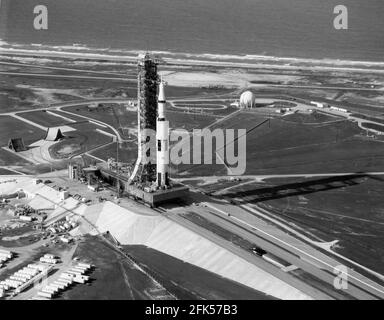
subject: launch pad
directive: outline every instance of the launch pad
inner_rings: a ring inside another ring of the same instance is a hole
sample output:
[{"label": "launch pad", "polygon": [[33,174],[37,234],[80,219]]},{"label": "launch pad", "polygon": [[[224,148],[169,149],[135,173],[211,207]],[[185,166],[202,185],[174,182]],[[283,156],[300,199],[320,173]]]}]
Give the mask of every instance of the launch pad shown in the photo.
[{"label": "launch pad", "polygon": [[[189,188],[183,185],[173,182],[169,175],[169,154],[170,150],[169,135],[169,125],[166,119],[166,112],[165,83],[158,77],[157,66],[160,61],[148,54],[139,56],[138,67],[138,101],[137,105],[138,135],[137,139],[138,155],[134,166],[129,165],[125,166],[118,162],[118,159],[97,165],[93,169],[90,176],[83,167],[77,176],[85,176],[91,189],[98,190],[98,185],[92,185],[92,181],[103,181],[116,188],[118,196],[127,196],[136,200],[142,201],[149,206],[154,207],[166,202],[185,197]],[[69,168],[70,174],[73,169]]]},{"label": "launch pad", "polygon": [[111,170],[101,164],[95,173],[100,178],[112,186],[118,188],[118,192],[122,197],[126,196],[136,201],[141,201],[145,204],[151,207],[156,207],[161,204],[174,201],[183,198],[187,195],[189,188],[179,183],[173,183],[169,187],[163,188],[156,188],[143,185],[139,183],[130,184],[129,179],[126,175],[117,173],[116,171]]},{"label": "launch pad", "polygon": [[171,189],[161,190],[157,190],[152,192],[148,192],[142,189],[141,189],[134,185],[128,185],[126,191],[129,197],[135,200],[140,200],[151,207],[157,207],[158,205],[174,201],[174,200],[184,198],[189,189],[186,186],[179,184],[177,185],[173,185]]}]

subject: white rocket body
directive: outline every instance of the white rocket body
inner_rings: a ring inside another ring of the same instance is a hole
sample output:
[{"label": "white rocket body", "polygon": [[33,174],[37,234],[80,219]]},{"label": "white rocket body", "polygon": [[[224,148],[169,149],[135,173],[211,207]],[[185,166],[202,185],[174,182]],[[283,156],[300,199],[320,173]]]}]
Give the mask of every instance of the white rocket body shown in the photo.
[{"label": "white rocket body", "polygon": [[164,83],[162,80],[159,86],[158,105],[158,114],[156,126],[156,134],[157,166],[157,187],[169,186],[169,122],[165,118],[165,109],[166,103],[164,91]]}]

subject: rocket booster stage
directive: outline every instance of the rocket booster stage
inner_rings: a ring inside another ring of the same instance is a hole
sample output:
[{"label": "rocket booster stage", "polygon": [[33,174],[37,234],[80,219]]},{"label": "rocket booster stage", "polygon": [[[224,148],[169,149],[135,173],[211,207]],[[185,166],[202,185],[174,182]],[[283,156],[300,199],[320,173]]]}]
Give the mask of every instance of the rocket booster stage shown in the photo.
[{"label": "rocket booster stage", "polygon": [[156,125],[157,157],[157,187],[169,186],[169,122],[165,118],[165,110],[166,102],[164,90],[164,83],[165,82],[161,81],[159,86],[158,103],[158,113]]}]

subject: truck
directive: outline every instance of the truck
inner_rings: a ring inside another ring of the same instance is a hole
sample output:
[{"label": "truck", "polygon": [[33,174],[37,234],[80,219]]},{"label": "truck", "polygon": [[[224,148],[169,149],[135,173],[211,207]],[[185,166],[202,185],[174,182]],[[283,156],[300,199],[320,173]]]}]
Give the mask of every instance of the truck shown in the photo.
[{"label": "truck", "polygon": [[265,250],[259,247],[256,246],[252,248],[251,251],[255,254],[259,256],[262,256],[267,253]]}]

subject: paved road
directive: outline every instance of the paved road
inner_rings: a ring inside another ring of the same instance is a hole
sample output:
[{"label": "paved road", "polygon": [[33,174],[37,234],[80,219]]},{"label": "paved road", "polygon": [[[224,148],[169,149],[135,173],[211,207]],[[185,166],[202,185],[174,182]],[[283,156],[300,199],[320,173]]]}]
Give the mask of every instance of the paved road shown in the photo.
[{"label": "paved road", "polygon": [[343,260],[356,267],[360,268],[381,280],[384,281],[384,276],[366,267],[361,264],[354,261],[332,250],[332,245],[330,245],[334,242],[325,243],[317,241],[313,241],[313,240],[300,233],[286,224],[281,222],[276,219],[272,218],[267,210],[260,207],[256,205],[241,205],[241,207],[250,212],[258,216],[267,221],[269,221],[285,230],[290,233],[310,244],[314,246],[329,252],[331,254]]},{"label": "paved road", "polygon": [[[286,250],[282,247],[266,239],[259,234],[254,231],[256,230],[248,231],[243,227],[237,225],[219,213],[214,214],[217,209],[211,210],[210,210],[200,208],[188,211],[196,212],[209,221],[250,242],[255,244],[270,253],[311,274],[322,281],[327,282],[332,282],[334,276],[330,274],[326,274],[319,268],[306,261],[301,259],[295,254]],[[332,293],[326,292],[321,286],[317,286],[310,282],[305,282],[294,277],[275,266],[267,262],[265,262],[264,270],[278,277],[282,280],[293,285],[298,289],[309,294],[314,298],[318,300],[327,299],[345,299],[344,296],[336,292]],[[238,248],[237,255],[244,258],[244,255],[252,255],[254,262],[261,259],[243,249]],[[358,293],[365,298],[370,298],[362,292]],[[291,276],[295,281],[294,283],[289,277]],[[282,273],[276,273],[277,270]],[[225,248],[229,245],[225,244]]]},{"label": "paved road", "polygon": [[20,175],[24,175],[26,174],[19,171],[16,169],[12,168],[12,166],[0,166],[0,169],[2,169],[14,172],[15,173]]},{"label": "paved road", "polygon": [[249,252],[218,236],[204,228],[198,226],[181,217],[181,216],[174,211],[170,211],[163,215],[172,221],[198,234],[231,252],[259,268],[267,272],[286,283],[294,287],[314,299],[328,300],[333,298],[327,294],[309,285],[287,273],[281,270],[262,259]]},{"label": "paved road", "polygon": [[20,116],[15,113],[10,113],[9,116],[11,116],[17,119],[30,125],[38,128],[44,131],[47,131],[48,128],[38,124],[37,123]]},{"label": "paved road", "polygon": [[[335,252],[331,248],[330,243],[322,243],[311,239],[302,234],[288,225],[271,217],[268,211],[260,207],[244,204],[239,206],[252,214],[260,217],[264,220],[268,221],[292,234],[304,241],[316,247],[323,249],[327,251],[334,256],[339,258],[358,268],[362,269],[371,274],[379,279],[384,281],[384,276],[368,268],[363,265]],[[251,178],[251,180],[244,183],[251,183],[257,181],[261,181],[265,179],[274,178],[280,178],[303,177],[307,178],[317,176],[315,177],[343,176],[360,175],[384,175],[384,172],[369,172],[365,173],[349,173],[327,174],[316,174],[294,175],[281,175],[259,176],[243,176],[242,179]],[[181,182],[188,180],[186,179],[180,179]],[[192,180],[199,178],[193,177]],[[204,177],[206,180],[211,178]],[[201,179],[204,179],[202,176]]]},{"label": "paved road", "polygon": [[[334,280],[334,268],[341,263],[331,258],[305,243],[281,231],[271,224],[265,222],[239,207],[225,203],[220,204],[216,201],[212,200],[206,203],[209,210],[200,207],[201,213],[205,218],[209,218],[217,224],[254,242],[263,239],[269,243],[267,251],[283,257],[293,264],[314,275],[320,279],[332,285]],[[350,285],[347,293],[360,299],[371,299],[384,298],[384,288],[372,281],[352,270],[351,269],[348,275]],[[281,249],[286,250],[285,254],[282,253]],[[213,209],[217,214],[212,214]],[[199,201],[201,197],[197,195]],[[263,242],[264,246],[267,243]]]},{"label": "paved road", "polygon": [[49,110],[56,110],[78,117],[91,121],[104,127],[110,128],[118,138],[119,142],[126,142],[131,140],[123,139],[118,130],[113,126],[99,120],[96,120],[90,117],[77,114],[77,113],[67,111],[61,109],[67,107],[89,105],[95,103],[127,103],[129,99],[119,98],[112,98],[108,99],[102,98],[103,99],[97,98],[99,99],[82,100],[71,102],[67,102],[52,104],[51,106],[43,108],[37,108],[20,111],[0,113],[1,116],[11,116],[16,118],[21,121],[23,121],[38,128],[43,130],[47,130],[47,128],[36,123],[30,120],[24,118],[18,115],[20,113],[32,112],[36,111]]}]

